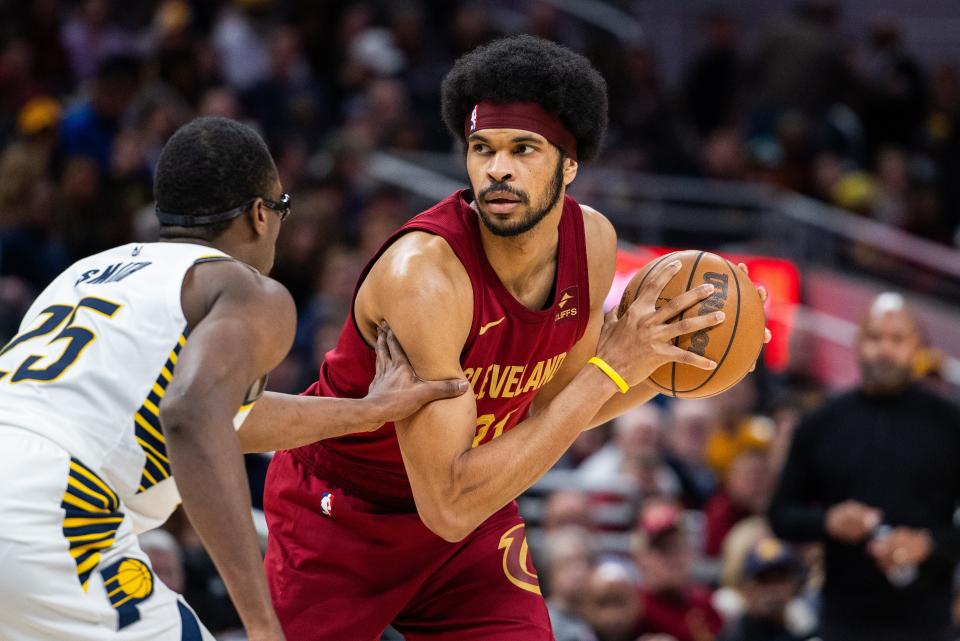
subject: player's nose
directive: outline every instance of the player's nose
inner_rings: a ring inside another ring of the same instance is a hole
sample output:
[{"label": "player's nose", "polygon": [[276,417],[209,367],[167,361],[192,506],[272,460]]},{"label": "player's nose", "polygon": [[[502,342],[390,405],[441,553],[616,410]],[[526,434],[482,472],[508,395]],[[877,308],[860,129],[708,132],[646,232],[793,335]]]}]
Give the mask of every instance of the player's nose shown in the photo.
[{"label": "player's nose", "polygon": [[493,154],[487,169],[487,173],[492,182],[499,183],[503,182],[512,178],[513,169],[509,153],[499,152]]}]

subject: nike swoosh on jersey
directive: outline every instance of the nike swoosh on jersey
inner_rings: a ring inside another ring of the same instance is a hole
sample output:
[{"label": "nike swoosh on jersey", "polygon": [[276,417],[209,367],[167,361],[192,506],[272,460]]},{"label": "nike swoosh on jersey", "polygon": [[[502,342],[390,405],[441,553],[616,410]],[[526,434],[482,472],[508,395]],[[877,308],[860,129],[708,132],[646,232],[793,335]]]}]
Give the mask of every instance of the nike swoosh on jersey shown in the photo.
[{"label": "nike swoosh on jersey", "polygon": [[478,335],[482,335],[486,333],[490,329],[504,322],[505,320],[505,316],[497,320],[486,324],[482,325],[479,330]]}]

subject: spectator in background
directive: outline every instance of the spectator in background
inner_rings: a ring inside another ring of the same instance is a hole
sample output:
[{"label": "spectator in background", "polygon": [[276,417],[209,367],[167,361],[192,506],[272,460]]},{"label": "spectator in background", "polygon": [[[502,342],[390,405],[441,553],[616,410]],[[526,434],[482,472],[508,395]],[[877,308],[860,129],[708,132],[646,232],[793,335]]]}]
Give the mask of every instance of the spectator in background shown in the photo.
[{"label": "spectator in background", "polygon": [[719,557],[723,543],[727,535],[736,524],[749,516],[762,514],[766,507],[770,495],[772,480],[767,447],[757,447],[744,450],[735,458],[728,471],[721,487],[705,506],[706,523],[704,553],[710,557]]},{"label": "spectator in background", "polygon": [[802,583],[802,566],[796,555],[784,543],[772,538],[763,538],[750,549],[744,562],[743,575],[739,588],[744,600],[744,613],[729,630],[720,636],[719,641],[800,641],[809,638],[808,634],[797,635],[792,631],[788,621],[788,607],[799,594]]},{"label": "spectator in background", "polygon": [[579,474],[584,485],[591,489],[601,489],[615,487],[636,493],[640,496],[660,496],[677,497],[680,492],[680,486],[675,474],[663,460],[660,449],[660,442],[663,416],[661,411],[656,405],[648,403],[635,408],[615,420],[613,439],[580,465]]},{"label": "spectator in background", "polygon": [[186,588],[184,562],[182,548],[173,535],[163,529],[153,529],[138,536],[140,547],[148,556],[155,575],[168,587],[175,592],[182,594]]},{"label": "spectator in background", "polygon": [[315,78],[303,50],[300,32],[293,26],[283,25],[275,29],[270,36],[269,73],[244,93],[243,100],[246,110],[263,128],[265,137],[272,147],[295,138],[304,138],[311,143],[319,139],[330,119],[326,109],[326,99],[324,92]]},{"label": "spectator in background", "polygon": [[545,533],[549,534],[570,527],[575,527],[587,530],[591,529],[590,504],[590,498],[585,492],[573,489],[555,491],[546,498],[542,523]]},{"label": "spectator in background", "polygon": [[589,536],[583,529],[576,527],[566,527],[547,534],[542,550],[543,561],[539,563],[544,569],[541,574],[541,580],[545,588],[545,596],[554,635],[557,641],[598,641],[583,616],[589,610],[588,603],[590,596],[585,586],[589,585],[592,569],[592,559]]},{"label": "spectator in background", "polygon": [[114,56],[130,53],[133,49],[134,41],[130,33],[111,23],[111,3],[107,0],[83,0],[73,15],[63,26],[61,37],[63,46],[66,51],[75,79],[86,80],[94,75],[104,61]]},{"label": "spectator in background", "polygon": [[588,593],[586,615],[599,641],[635,641],[643,610],[637,591],[637,582],[629,567],[619,561],[607,561],[599,564],[592,572],[587,588]]},{"label": "spectator in background", "polygon": [[864,81],[864,103],[861,110],[861,115],[868,138],[874,145],[888,145],[905,146],[917,142],[927,109],[927,97],[926,80],[919,64],[904,48],[896,18],[891,15],[882,15],[874,18],[871,23],[863,73]]},{"label": "spectator in background", "polygon": [[27,144],[15,144],[5,149],[0,158],[0,273],[6,278],[15,278],[36,291],[47,285],[56,275],[70,264],[60,232],[60,226],[55,213],[56,187],[48,175],[44,155],[36,152]]},{"label": "spectator in background", "polygon": [[707,441],[714,418],[714,405],[710,399],[690,399],[671,403],[669,409],[671,418],[669,428],[665,431],[664,461],[672,469],[680,484],[682,502],[685,507],[693,509],[702,509],[708,500],[714,493],[717,483],[716,476],[706,462],[706,453]]},{"label": "spectator in background", "polygon": [[922,342],[917,319],[898,294],[885,293],[874,300],[862,324],[855,348],[862,376],[859,388],[830,401],[820,410],[806,417],[798,428],[768,515],[778,537],[793,541],[825,541],[826,552],[821,635],[824,641],[934,641],[950,639],[950,612],[953,572],[960,555],[960,532],[953,520],[960,496],[960,409],[927,391],[912,381],[912,365]]},{"label": "spectator in background", "polygon": [[634,542],[634,556],[642,578],[639,594],[643,617],[638,633],[672,635],[678,641],[711,641],[723,628],[723,621],[711,604],[710,589],[694,583],[692,576],[694,559],[687,530],[682,526],[682,513],[676,504],[660,500],[647,502],[642,509]]},{"label": "spectator in background", "polygon": [[757,404],[756,381],[748,377],[711,401],[715,404],[716,419],[712,424],[706,446],[706,460],[708,464],[719,477],[723,478],[738,455],[744,450],[768,446],[774,435],[770,420],[765,417],[753,415],[753,410]]},{"label": "spectator in background", "polygon": [[218,17],[211,37],[213,45],[219,57],[221,69],[228,84],[232,87],[241,92],[251,88],[268,77],[270,66],[268,35],[270,24],[267,20],[273,4],[273,0],[233,0],[222,9]]},{"label": "spectator in background", "polygon": [[120,126],[120,120],[134,99],[140,85],[140,61],[132,56],[118,56],[107,59],[98,67],[91,97],[67,111],[63,119],[60,136],[64,154],[69,157],[80,156],[94,160],[98,171],[103,172],[110,166],[113,142]]},{"label": "spectator in background", "polygon": [[844,59],[845,53],[841,39],[836,32],[840,11],[839,2],[835,0],[798,0],[792,16],[775,24],[762,40],[756,54],[753,72],[758,103],[762,110],[754,114],[754,124],[757,129],[771,131],[780,113],[787,108],[796,108],[809,115],[822,114],[844,94],[850,80],[850,71]]},{"label": "spectator in background", "polygon": [[689,68],[684,85],[685,96],[692,120],[699,134],[705,138],[719,128],[731,125],[735,120],[737,101],[741,93],[743,65],[738,48],[740,37],[735,19],[722,9],[716,8],[703,13],[699,22],[705,41],[705,47],[694,59]]}]

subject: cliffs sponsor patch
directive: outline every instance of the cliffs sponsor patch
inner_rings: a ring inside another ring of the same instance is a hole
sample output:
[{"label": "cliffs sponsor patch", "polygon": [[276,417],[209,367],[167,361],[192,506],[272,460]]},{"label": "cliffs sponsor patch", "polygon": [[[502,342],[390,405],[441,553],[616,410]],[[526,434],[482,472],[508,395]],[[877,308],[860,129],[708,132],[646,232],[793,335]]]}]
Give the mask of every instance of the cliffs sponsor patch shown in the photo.
[{"label": "cliffs sponsor patch", "polygon": [[575,319],[578,313],[578,286],[572,286],[561,291],[557,303],[557,312],[555,318],[556,323]]}]

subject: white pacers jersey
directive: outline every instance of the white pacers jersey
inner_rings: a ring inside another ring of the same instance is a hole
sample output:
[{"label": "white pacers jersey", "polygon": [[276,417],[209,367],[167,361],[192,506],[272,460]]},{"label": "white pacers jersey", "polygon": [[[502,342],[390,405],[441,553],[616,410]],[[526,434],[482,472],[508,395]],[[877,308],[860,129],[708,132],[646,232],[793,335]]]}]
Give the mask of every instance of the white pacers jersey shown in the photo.
[{"label": "white pacers jersey", "polygon": [[[138,532],[163,524],[180,501],[171,473],[158,411],[189,333],[181,305],[181,287],[186,271],[199,262],[230,259],[226,254],[205,245],[162,242],[124,245],[81,260],[57,277],[37,298],[24,318],[19,332],[0,352],[0,424],[32,431],[50,439],[104,478],[117,493]],[[234,423],[237,428],[255,399],[249,397]]]}]

